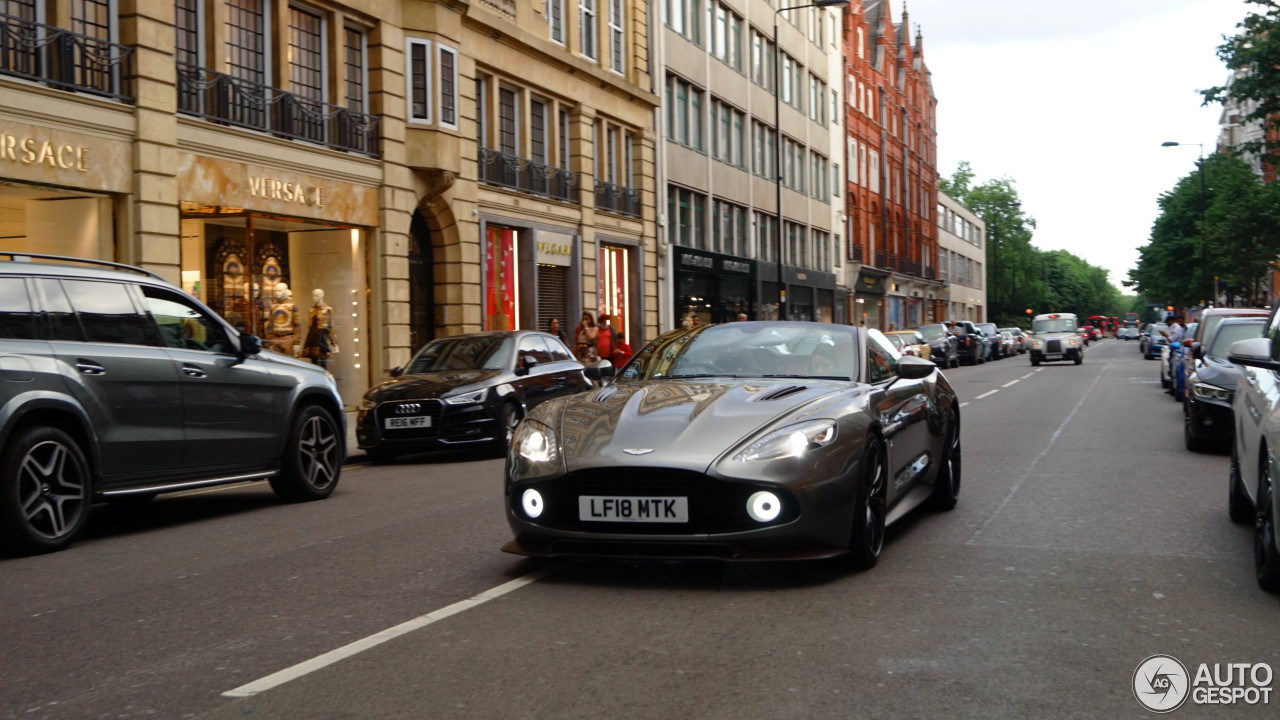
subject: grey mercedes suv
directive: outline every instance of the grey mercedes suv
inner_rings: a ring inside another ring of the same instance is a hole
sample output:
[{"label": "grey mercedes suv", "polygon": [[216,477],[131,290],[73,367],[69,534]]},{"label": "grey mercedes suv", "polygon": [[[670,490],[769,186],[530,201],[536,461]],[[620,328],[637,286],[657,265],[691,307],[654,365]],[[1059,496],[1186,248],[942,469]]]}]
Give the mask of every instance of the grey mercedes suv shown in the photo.
[{"label": "grey mercedes suv", "polygon": [[159,493],[266,478],[277,495],[291,502],[329,497],[337,485],[345,453],[345,420],[334,380],[322,367],[264,351],[257,337],[239,332],[193,297],[148,271],[117,263],[25,253],[0,252],[0,542],[9,550],[30,554],[58,550],[70,544],[84,527],[92,504],[99,501],[142,503]]}]

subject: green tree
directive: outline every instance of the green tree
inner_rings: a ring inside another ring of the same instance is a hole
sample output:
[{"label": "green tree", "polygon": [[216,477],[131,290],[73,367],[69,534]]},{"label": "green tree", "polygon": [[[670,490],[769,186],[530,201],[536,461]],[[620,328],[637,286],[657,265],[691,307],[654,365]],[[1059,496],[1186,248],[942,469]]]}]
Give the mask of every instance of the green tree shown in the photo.
[{"label": "green tree", "polygon": [[1233,74],[1230,83],[1200,91],[1206,105],[1233,100],[1249,111],[1241,118],[1247,123],[1253,121],[1262,122],[1266,130],[1263,139],[1242,144],[1237,148],[1241,151],[1270,157],[1280,150],[1280,86],[1280,4],[1272,0],[1246,0],[1246,4],[1257,6],[1236,26],[1240,31],[1233,37],[1224,37],[1224,43],[1217,48],[1218,56]]}]

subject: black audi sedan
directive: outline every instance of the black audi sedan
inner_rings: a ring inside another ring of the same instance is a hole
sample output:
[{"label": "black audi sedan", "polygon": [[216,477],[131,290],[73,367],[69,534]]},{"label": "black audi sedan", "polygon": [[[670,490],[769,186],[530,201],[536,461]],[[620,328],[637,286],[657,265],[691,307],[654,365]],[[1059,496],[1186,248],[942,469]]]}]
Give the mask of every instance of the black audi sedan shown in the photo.
[{"label": "black audi sedan", "polygon": [[1266,325],[1266,317],[1229,317],[1222,319],[1206,342],[1193,348],[1194,365],[1186,381],[1184,409],[1184,443],[1188,450],[1201,451],[1212,445],[1229,445],[1234,435],[1233,399],[1236,386],[1243,376],[1243,368],[1228,361],[1227,355],[1231,345],[1240,340],[1261,337]]},{"label": "black audi sedan", "polygon": [[601,367],[612,367],[604,360],[589,369],[575,359],[563,342],[547,333],[532,331],[492,331],[447,337],[433,341],[418,351],[406,366],[393,369],[392,378],[371,388],[364,396],[357,415],[357,442],[374,463],[389,461],[401,454],[479,446],[503,456],[518,421],[543,401],[584,391],[593,387],[588,375],[596,376]]},{"label": "black audi sedan", "polygon": [[595,557],[628,559],[795,560],[846,556],[860,569],[877,563],[887,527],[921,504],[945,511],[956,506],[961,464],[959,401],[944,375],[928,360],[899,354],[880,331],[813,322],[735,322],[672,331],[653,340],[622,367],[620,375],[601,389],[544,403],[520,423],[508,452],[505,473],[506,516],[515,537],[502,550],[535,557]]}]

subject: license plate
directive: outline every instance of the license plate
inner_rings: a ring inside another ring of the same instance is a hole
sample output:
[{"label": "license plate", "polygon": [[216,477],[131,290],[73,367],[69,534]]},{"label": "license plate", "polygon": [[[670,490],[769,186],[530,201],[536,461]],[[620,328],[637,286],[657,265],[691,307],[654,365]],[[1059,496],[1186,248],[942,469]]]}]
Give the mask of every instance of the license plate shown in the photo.
[{"label": "license plate", "polygon": [[411,417],[394,417],[386,418],[383,426],[387,429],[397,429],[420,428],[431,427],[431,416],[413,416]]},{"label": "license plate", "polygon": [[684,497],[625,497],[579,496],[580,521],[622,522],[688,523],[688,499]]}]

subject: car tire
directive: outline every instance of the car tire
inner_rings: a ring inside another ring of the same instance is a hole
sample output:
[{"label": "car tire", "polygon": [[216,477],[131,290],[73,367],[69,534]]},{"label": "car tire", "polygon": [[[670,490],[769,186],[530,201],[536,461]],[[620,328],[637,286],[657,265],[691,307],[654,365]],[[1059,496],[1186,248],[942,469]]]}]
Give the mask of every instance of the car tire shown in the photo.
[{"label": "car tire", "polygon": [[1241,475],[1237,449],[1233,440],[1231,451],[1231,458],[1229,468],[1229,486],[1228,509],[1230,518],[1234,523],[1243,524],[1255,518],[1255,509],[1244,491],[1243,479]]},{"label": "car tire", "polygon": [[1030,361],[1032,367],[1039,367],[1041,361],[1033,355]]},{"label": "car tire", "polygon": [[854,568],[864,570],[873,567],[877,562],[883,548],[887,507],[887,494],[888,474],[883,443],[878,436],[867,437],[862,475],[855,492],[854,515],[850,540],[851,562]]},{"label": "car tire", "polygon": [[328,411],[316,405],[307,405],[302,408],[295,417],[288,436],[279,474],[270,479],[270,485],[279,498],[292,502],[317,500],[330,496],[338,484],[345,450],[345,438],[341,436],[338,424]]},{"label": "car tire", "polygon": [[962,476],[962,454],[960,440],[960,422],[958,414],[953,412],[943,440],[941,463],[930,498],[930,506],[937,511],[953,510],[957,503]]},{"label": "car tire", "polygon": [[1280,592],[1280,553],[1277,552],[1276,543],[1274,515],[1272,507],[1272,494],[1274,490],[1269,471],[1264,469],[1259,486],[1255,515],[1255,536],[1254,540],[1256,577],[1261,588],[1269,592]]},{"label": "car tire", "polygon": [[520,412],[516,404],[511,402],[505,402],[500,410],[498,419],[499,425],[498,432],[492,448],[493,454],[498,457],[506,457],[511,442],[514,436],[515,429],[521,418]]},{"label": "car tire", "polygon": [[1083,361],[1083,358],[1081,354],[1077,354],[1075,358],[1074,359],[1074,364],[1077,365],[1081,365]]},{"label": "car tire", "polygon": [[1190,403],[1184,403],[1184,444],[1187,450],[1195,452],[1202,452],[1206,450],[1206,444],[1204,440],[1197,436],[1194,428],[1195,424],[1190,408]]},{"label": "car tire", "polygon": [[0,541],[8,548],[24,554],[46,553],[63,549],[76,539],[86,524],[92,503],[92,478],[88,463],[78,443],[66,432],[55,427],[37,426],[18,431],[0,456]]}]

